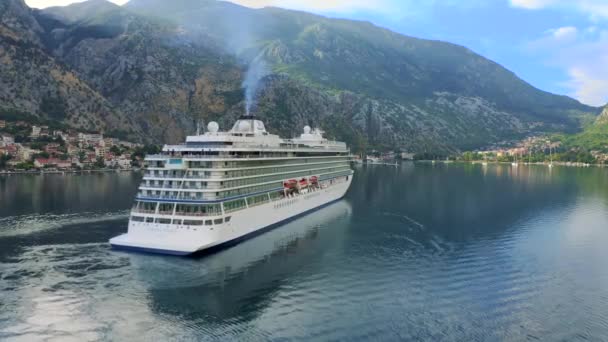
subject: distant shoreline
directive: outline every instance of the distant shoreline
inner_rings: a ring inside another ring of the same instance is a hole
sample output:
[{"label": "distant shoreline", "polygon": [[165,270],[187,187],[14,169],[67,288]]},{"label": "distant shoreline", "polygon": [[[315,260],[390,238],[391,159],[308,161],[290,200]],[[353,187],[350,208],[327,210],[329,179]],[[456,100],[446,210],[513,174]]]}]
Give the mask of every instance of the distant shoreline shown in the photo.
[{"label": "distant shoreline", "polygon": [[[591,163],[587,164],[574,162],[553,162],[552,164],[555,166],[580,167],[604,167],[608,166],[607,164]],[[483,164],[485,161],[474,161],[452,160],[448,161],[442,160],[418,160],[415,162],[433,163],[431,162],[442,163],[453,163],[476,164]],[[533,163],[525,162],[516,162],[520,165],[533,165],[548,166],[550,163],[542,162],[531,162]],[[490,164],[511,164],[515,162],[486,161],[485,163]]]},{"label": "distant shoreline", "polygon": [[28,174],[33,175],[56,174],[76,174],[99,173],[104,173],[113,172],[117,173],[128,172],[137,172],[142,170],[139,167],[134,169],[107,169],[85,170],[51,170],[21,171],[0,171],[0,175],[26,175]]}]

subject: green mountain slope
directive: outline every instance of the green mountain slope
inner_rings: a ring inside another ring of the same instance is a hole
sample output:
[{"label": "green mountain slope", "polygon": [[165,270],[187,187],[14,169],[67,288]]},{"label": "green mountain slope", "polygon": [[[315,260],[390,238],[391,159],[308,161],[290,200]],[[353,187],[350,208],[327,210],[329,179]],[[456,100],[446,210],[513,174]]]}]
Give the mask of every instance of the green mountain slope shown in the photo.
[{"label": "green mountain slope", "polygon": [[608,106],[606,106],[601,114],[597,119],[594,124],[590,125],[584,129],[584,131],[578,134],[561,136],[561,139],[565,147],[570,148],[576,148],[591,151],[596,151],[604,153],[608,153]]},{"label": "green mountain slope", "polygon": [[[584,119],[596,115],[600,111],[567,97],[550,94],[536,89],[499,65],[457,45],[408,37],[362,22],[326,18],[308,13],[272,8],[255,10],[216,0],[132,0],[122,7],[98,0],[32,12],[19,0],[6,0],[30,22],[21,28],[37,45],[37,51],[23,60],[39,75],[46,73],[32,58],[43,58],[70,72],[83,88],[90,89],[104,104],[102,114],[90,113],[91,119],[100,129],[122,129],[143,140],[173,142],[181,140],[185,134],[193,132],[195,119],[218,120],[224,128],[243,112],[245,106],[242,86],[250,64],[263,61],[267,68],[258,88],[256,114],[265,119],[270,129],[286,136],[296,134],[305,124],[321,126],[334,137],[348,141],[356,148],[400,148],[415,151],[451,150],[476,147],[500,140],[517,138],[535,132],[576,132]],[[41,115],[38,89],[33,81],[20,87],[26,89],[19,99],[13,94],[4,94],[0,106],[11,107]],[[67,111],[66,120],[81,113],[75,106],[78,101],[86,108],[94,108],[88,99],[77,97]],[[9,25],[0,25],[0,48],[8,47]],[[2,64],[0,83],[20,82],[5,77],[5,72],[16,73],[14,66]],[[68,96],[59,92],[58,98],[65,100]]]}]

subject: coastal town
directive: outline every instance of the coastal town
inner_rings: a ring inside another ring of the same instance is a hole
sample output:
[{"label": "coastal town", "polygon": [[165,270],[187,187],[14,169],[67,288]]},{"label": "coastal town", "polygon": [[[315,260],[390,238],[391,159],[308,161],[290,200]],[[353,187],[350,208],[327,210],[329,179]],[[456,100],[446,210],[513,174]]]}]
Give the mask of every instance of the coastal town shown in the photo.
[{"label": "coastal town", "polygon": [[546,136],[530,136],[514,144],[511,142],[505,142],[491,146],[485,149],[464,152],[456,158],[463,161],[509,162],[538,163],[553,163],[562,165],[583,166],[594,164],[603,165],[608,162],[608,154],[603,150],[586,150],[567,146],[557,139],[554,140]]},{"label": "coastal town", "polygon": [[97,133],[85,132],[73,129],[54,129],[44,125],[38,125],[23,121],[14,121],[0,120],[0,172],[49,171],[107,170],[129,170],[140,166],[147,149],[155,149],[146,146]]}]

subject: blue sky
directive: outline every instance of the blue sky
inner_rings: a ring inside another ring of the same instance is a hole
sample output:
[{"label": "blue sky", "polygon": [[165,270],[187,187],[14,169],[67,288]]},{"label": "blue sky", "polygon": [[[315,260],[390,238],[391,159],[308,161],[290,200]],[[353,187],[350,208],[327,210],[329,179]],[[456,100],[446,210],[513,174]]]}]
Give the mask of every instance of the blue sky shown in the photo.
[{"label": "blue sky", "polygon": [[[366,20],[410,36],[447,41],[465,46],[476,52],[497,62],[514,72],[520,77],[538,88],[559,94],[569,95],[591,105],[603,105],[608,103],[608,0],[231,0],[237,3],[252,7],[276,6],[309,11],[330,16]],[[30,6],[37,7],[66,4],[74,0],[25,0]],[[123,3],[127,0],[116,0],[114,2]]]}]

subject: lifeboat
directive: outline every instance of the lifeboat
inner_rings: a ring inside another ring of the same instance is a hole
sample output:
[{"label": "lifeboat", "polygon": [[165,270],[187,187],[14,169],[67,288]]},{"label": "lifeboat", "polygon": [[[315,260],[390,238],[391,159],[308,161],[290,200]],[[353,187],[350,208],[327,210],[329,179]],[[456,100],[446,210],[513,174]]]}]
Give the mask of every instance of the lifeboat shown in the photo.
[{"label": "lifeboat", "polygon": [[308,180],[304,178],[302,178],[299,183],[300,187],[306,187],[308,184]]},{"label": "lifeboat", "polygon": [[318,178],[317,176],[314,176],[310,177],[310,182],[313,184],[317,184],[318,182]]},{"label": "lifeboat", "polygon": [[293,179],[284,182],[284,187],[287,188],[294,188],[298,184],[297,180]]}]

